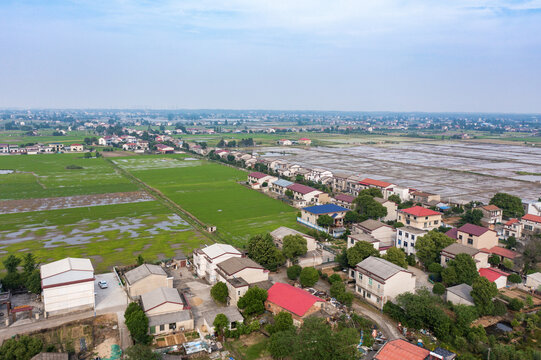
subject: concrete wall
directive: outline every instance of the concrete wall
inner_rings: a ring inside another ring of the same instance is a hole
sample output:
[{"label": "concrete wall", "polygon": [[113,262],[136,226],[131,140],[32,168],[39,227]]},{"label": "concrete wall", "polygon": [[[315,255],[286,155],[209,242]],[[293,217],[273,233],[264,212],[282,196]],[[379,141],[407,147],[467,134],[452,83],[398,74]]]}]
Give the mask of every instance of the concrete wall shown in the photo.
[{"label": "concrete wall", "polygon": [[43,289],[43,295],[44,309],[46,313],[57,312],[75,310],[75,309],[94,308],[95,303],[94,286],[94,280],[85,282]]},{"label": "concrete wall", "polygon": [[294,326],[298,326],[302,325],[303,320],[309,316],[321,310],[323,307],[324,301],[319,302],[319,301],[315,302],[306,312],[302,317],[290,312],[283,308],[269,301],[265,301],[265,306],[268,311],[275,315],[281,312],[287,312],[291,314],[293,320]]},{"label": "concrete wall", "polygon": [[162,287],[173,288],[173,278],[169,278],[163,275],[151,274],[145,278],[140,280],[132,285],[127,285],[128,293],[132,298],[140,296],[145,293],[147,293],[155,289]]},{"label": "concrete wall", "polygon": [[474,306],[474,303],[467,300],[449,291],[446,291],[446,301],[449,301],[454,304],[457,305],[461,304],[470,306]]},{"label": "concrete wall", "polygon": [[160,326],[155,326],[154,329],[154,333],[152,327],[150,329],[150,333],[153,335],[157,335],[168,334],[177,331],[181,331],[182,328],[184,328],[184,331],[194,330],[194,322],[193,318],[188,320],[174,323],[176,324],[176,328],[172,329],[169,328],[169,324],[163,324],[163,330],[160,330]]},{"label": "concrete wall", "polygon": [[404,225],[408,225],[420,229],[427,230],[431,230],[437,228],[442,225],[441,215],[434,215],[426,217],[416,217],[412,215],[400,212],[398,214],[398,221],[403,223]]},{"label": "concrete wall", "polygon": [[[496,231],[488,231],[480,236],[473,236],[463,232],[458,231],[457,235],[459,243],[479,249],[485,248],[488,249],[498,245],[498,239]],[[470,238],[472,241],[472,243],[469,242]]]}]

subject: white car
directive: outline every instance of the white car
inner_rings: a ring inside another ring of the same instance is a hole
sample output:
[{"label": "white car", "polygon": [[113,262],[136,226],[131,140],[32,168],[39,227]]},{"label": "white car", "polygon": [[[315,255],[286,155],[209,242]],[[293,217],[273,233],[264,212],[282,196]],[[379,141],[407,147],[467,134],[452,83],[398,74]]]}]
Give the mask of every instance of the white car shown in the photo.
[{"label": "white car", "polygon": [[107,281],[101,280],[103,281],[98,281],[98,285],[101,289],[105,289],[109,287],[108,286]]}]

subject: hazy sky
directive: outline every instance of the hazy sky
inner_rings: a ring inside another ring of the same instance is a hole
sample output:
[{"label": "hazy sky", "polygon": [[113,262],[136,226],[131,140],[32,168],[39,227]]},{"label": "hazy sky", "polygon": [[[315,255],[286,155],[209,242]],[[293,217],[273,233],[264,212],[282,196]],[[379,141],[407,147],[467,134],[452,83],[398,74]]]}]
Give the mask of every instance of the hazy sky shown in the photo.
[{"label": "hazy sky", "polygon": [[36,1],[0,0],[0,107],[191,108],[437,111],[541,112],[541,0],[230,0],[143,1],[113,0]]}]

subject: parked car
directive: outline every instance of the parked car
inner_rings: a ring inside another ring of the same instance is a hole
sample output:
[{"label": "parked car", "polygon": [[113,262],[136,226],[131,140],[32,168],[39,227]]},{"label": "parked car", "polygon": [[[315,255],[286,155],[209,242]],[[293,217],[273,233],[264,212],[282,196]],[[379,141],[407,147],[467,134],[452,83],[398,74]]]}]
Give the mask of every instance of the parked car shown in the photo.
[{"label": "parked car", "polygon": [[109,287],[108,286],[107,281],[101,280],[103,281],[98,281],[98,285],[101,289],[105,289]]}]

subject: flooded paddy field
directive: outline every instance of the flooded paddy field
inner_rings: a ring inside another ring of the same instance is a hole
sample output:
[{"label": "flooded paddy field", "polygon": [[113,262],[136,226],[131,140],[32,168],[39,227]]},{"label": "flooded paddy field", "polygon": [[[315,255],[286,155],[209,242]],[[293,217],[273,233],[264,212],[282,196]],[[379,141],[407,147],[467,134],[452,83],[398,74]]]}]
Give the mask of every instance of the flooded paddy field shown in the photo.
[{"label": "flooded paddy field", "polygon": [[440,194],[443,200],[477,200],[486,202],[498,191],[508,192],[526,199],[536,199],[541,196],[541,148],[496,144],[453,142],[424,142],[393,144],[328,147],[314,147],[309,149],[276,147],[264,148],[258,152],[274,158],[279,158],[308,167],[318,167],[337,172],[355,174],[391,182],[403,186]]}]

